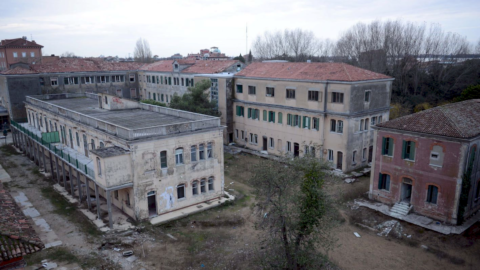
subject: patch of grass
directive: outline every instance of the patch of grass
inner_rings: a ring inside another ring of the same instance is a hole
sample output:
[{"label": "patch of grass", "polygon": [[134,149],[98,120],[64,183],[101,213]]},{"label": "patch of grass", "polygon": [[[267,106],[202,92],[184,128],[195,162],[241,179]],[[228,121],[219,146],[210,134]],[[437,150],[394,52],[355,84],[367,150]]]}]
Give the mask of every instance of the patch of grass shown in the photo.
[{"label": "patch of grass", "polygon": [[17,155],[21,155],[16,150],[11,144],[7,144],[0,147],[0,151],[2,151],[3,155],[8,156]]},{"label": "patch of grass", "polygon": [[79,226],[82,231],[89,235],[97,237],[103,234],[83,215],[84,214],[78,213],[76,205],[71,204],[63,197],[58,193],[50,186],[41,188],[41,192],[43,197],[48,198],[54,207],[55,208],[54,213],[65,216],[71,221]]},{"label": "patch of grass", "polygon": [[12,161],[8,160],[10,161],[6,161],[3,165],[6,167],[4,169],[8,171],[8,169],[17,168],[18,166],[17,164]]},{"label": "patch of grass", "polygon": [[29,255],[25,256],[26,261],[29,265],[33,265],[41,263],[41,261],[45,259],[50,260],[64,262],[69,263],[67,264],[74,263],[78,263],[80,262],[79,258],[70,252],[67,248],[63,247],[53,247],[55,248],[46,249],[46,250]]},{"label": "patch of grass", "polygon": [[35,167],[31,170],[32,174],[33,174],[37,176],[42,177],[42,174],[40,172],[38,167]]}]

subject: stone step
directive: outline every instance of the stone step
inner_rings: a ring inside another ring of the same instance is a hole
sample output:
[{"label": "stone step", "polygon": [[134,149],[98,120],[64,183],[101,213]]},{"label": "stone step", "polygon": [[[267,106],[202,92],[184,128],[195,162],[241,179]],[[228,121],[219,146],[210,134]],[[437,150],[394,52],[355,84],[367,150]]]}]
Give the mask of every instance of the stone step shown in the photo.
[{"label": "stone step", "polygon": [[398,202],[400,203],[396,203],[390,210],[391,212],[402,215],[408,215],[408,212],[409,214],[411,208],[409,204],[402,202]]}]

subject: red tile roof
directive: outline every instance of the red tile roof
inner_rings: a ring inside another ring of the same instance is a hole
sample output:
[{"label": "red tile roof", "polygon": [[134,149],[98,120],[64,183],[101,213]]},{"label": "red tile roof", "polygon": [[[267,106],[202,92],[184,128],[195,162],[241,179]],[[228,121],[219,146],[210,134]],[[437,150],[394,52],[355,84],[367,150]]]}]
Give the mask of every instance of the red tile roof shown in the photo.
[{"label": "red tile roof", "polygon": [[472,138],[480,135],[480,99],[474,99],[461,102],[444,105],[416,113],[391,120],[377,125],[379,127],[398,130],[409,131],[428,134],[459,138]]},{"label": "red tile roof", "polygon": [[163,60],[161,61],[157,61],[153,63],[149,64],[147,64],[141,67],[141,70],[148,71],[168,72],[172,72],[173,70],[173,61],[175,60]]},{"label": "red tile roof", "polygon": [[29,41],[25,39],[21,38],[16,38],[18,39],[7,39],[3,40],[0,42],[0,46],[5,47],[37,47],[42,48],[43,46],[33,41]]},{"label": "red tile roof", "polygon": [[343,63],[329,63],[283,62],[279,63],[271,62],[257,62],[249,65],[243,70],[236,74],[236,77],[270,78],[275,79],[307,80],[312,81],[324,81],[328,80],[335,81],[344,81],[348,82],[384,79],[391,79],[391,77],[356,67]]},{"label": "red tile roof", "polygon": [[9,75],[26,74],[33,74],[38,73],[30,69],[26,69],[21,67],[14,67],[16,68],[6,70],[0,73],[2,74]]},{"label": "red tile roof", "polygon": [[225,70],[240,61],[235,60],[224,60],[220,61],[204,60],[197,60],[195,64],[183,70],[182,73],[186,73],[207,74],[211,74],[224,72]]},{"label": "red tile roof", "polygon": [[30,254],[39,251],[44,248],[44,245],[38,237],[28,219],[17,205],[11,195],[5,190],[4,190],[0,181],[0,263]]}]

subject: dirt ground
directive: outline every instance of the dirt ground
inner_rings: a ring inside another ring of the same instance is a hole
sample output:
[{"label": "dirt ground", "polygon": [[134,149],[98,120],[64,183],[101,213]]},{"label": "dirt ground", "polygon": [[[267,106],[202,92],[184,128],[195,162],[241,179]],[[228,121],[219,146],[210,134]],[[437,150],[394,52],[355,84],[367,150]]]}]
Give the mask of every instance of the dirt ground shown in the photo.
[{"label": "dirt ground", "polygon": [[[35,165],[24,156],[14,154],[9,149],[1,148],[0,162],[14,180],[7,186],[11,191],[23,191],[56,233],[64,245],[27,258],[33,269],[38,266],[41,259],[47,258],[58,263],[66,269],[258,269],[254,259],[259,247],[259,231],[255,229],[255,198],[250,187],[246,184],[251,174],[252,165],[259,162],[260,158],[244,154],[233,155],[225,154],[225,190],[235,195],[237,199],[234,203],[209,210],[160,226],[151,226],[146,222],[137,224],[137,230],[119,234],[112,233],[103,234],[99,232],[81,216],[74,206],[66,204],[49,192],[49,188],[52,184],[35,170]],[[463,235],[454,235],[446,236],[406,223],[393,221],[395,228],[386,236],[377,236],[383,229],[377,227],[385,222],[392,223],[393,219],[368,209],[355,207],[352,202],[355,198],[364,197],[369,185],[369,177],[364,177],[350,185],[338,180],[327,187],[332,194],[341,198],[338,208],[344,220],[334,231],[338,246],[328,254],[331,262],[340,269],[480,269],[480,227],[478,223]],[[120,256],[120,252],[125,250],[132,250],[137,258],[132,263]],[[360,233],[360,238],[355,237],[354,232]],[[429,248],[424,250],[423,245]]]}]

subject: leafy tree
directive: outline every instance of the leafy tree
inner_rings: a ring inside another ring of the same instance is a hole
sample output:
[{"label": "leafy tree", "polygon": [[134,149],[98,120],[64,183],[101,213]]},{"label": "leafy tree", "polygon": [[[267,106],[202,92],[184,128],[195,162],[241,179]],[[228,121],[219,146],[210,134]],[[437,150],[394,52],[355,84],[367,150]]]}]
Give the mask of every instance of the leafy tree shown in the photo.
[{"label": "leafy tree", "polygon": [[256,190],[256,194],[260,201],[258,205],[262,211],[257,227],[263,231],[262,242],[261,262],[264,269],[319,269],[326,261],[326,253],[333,248],[336,241],[330,233],[331,229],[336,223],[335,218],[336,210],[331,199],[325,191],[324,186],[326,179],[325,171],[329,169],[329,165],[311,156],[301,158],[283,159],[281,163],[266,160],[254,166],[254,175],[251,181]]},{"label": "leafy tree", "polygon": [[391,106],[389,120],[392,120],[396,118],[410,114],[410,111],[399,103],[392,103]]},{"label": "leafy tree", "polygon": [[141,100],[141,103],[143,103],[159,106],[166,107],[168,106],[164,103],[152,100]]},{"label": "leafy tree", "polygon": [[423,102],[425,103],[421,103],[415,106],[414,111],[415,113],[425,110],[432,108],[432,105],[427,102]]},{"label": "leafy tree", "polygon": [[233,59],[233,60],[237,60],[243,62],[241,63],[245,63],[245,59],[242,55],[241,53],[240,55],[234,58]]},{"label": "leafy tree", "polygon": [[181,96],[174,94],[174,95],[170,103],[170,107],[176,109],[188,111],[203,114],[214,116],[220,116],[221,114],[217,108],[217,103],[214,101],[210,101],[208,92],[206,90],[210,88],[211,84],[210,80],[203,80],[200,82],[196,83],[194,87],[189,87],[188,92]]},{"label": "leafy tree", "polygon": [[472,99],[480,99],[480,84],[476,84],[478,85],[472,85],[468,86],[465,90],[463,90],[460,96],[456,98],[455,99],[456,102]]}]

